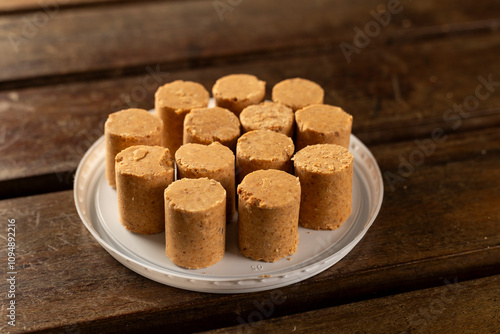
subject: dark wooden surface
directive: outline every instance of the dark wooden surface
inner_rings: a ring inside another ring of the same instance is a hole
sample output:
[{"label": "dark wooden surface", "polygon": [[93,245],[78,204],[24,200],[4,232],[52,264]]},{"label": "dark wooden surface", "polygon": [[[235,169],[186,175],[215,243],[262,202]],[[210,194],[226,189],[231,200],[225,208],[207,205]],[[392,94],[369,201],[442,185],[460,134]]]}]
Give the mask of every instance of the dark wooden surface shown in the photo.
[{"label": "dark wooden surface", "polygon": [[[431,333],[447,333],[453,331],[460,333],[498,333],[498,323],[500,319],[499,296],[490,292],[497,290],[500,283],[500,276],[496,275],[472,281],[462,282],[445,280],[441,286],[433,288],[409,292],[393,296],[357,302],[264,321],[241,324],[237,326],[209,331],[204,333],[290,333],[294,332],[303,333],[325,332],[346,333],[365,333],[369,327],[369,333],[410,333],[414,332]],[[474,317],[466,316],[474,312]]]},{"label": "dark wooden surface", "polygon": [[[36,0],[0,1],[0,180],[1,258],[7,259],[7,219],[17,219],[16,252],[16,328],[6,322],[8,282],[1,279],[2,305],[0,332],[103,333],[166,330],[188,332],[213,330],[223,332],[331,332],[332,328],[342,332],[460,332],[489,333],[499,326],[498,306],[500,263],[500,94],[500,2],[485,1],[458,3],[454,1],[401,1],[403,10],[348,62],[339,48],[340,42],[353,43],[354,29],[374,20],[369,11],[384,8],[386,1],[244,1],[220,18],[211,1],[55,1],[50,13]],[[278,290],[239,295],[219,295],[184,291],[150,281],[122,266],[97,244],[79,218],[73,205],[72,176],[84,152],[103,132],[103,124],[108,114],[128,105],[152,109],[154,92],[160,84],[177,79],[200,81],[208,90],[222,74],[252,73],[267,82],[268,91],[278,81],[298,75],[316,81],[326,89],[325,102],[342,106],[355,117],[353,132],[371,149],[384,175],[385,191],[381,213],[361,242],[340,263],[310,279]],[[36,17],[40,21],[33,32],[25,25]],[[476,97],[480,84],[478,104],[458,110]],[[24,38],[15,46],[12,41],[13,35]],[[484,80],[494,83],[484,88]]]}]

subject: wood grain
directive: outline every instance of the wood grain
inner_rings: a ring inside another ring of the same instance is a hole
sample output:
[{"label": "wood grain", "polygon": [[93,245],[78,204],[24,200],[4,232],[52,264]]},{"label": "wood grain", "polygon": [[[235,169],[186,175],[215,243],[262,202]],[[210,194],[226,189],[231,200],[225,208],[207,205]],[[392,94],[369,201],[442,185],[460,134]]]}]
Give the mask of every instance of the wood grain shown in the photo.
[{"label": "wood grain", "polygon": [[[377,299],[369,300],[268,320],[243,324],[236,327],[227,328],[210,331],[203,333],[289,333],[293,332],[302,333],[330,332],[341,333],[411,333],[415,332],[430,333],[493,333],[497,331],[500,317],[500,310],[498,306],[498,298],[500,282],[500,276],[493,276],[485,278],[453,284],[445,284],[441,286]],[[258,315],[251,318],[259,319]]]},{"label": "wood grain", "polygon": [[[52,77],[59,76],[58,80],[64,80],[73,75],[75,80],[85,76],[108,76],[125,69],[136,73],[149,64],[171,64],[177,68],[229,58],[251,55],[267,55],[272,52],[287,51],[292,52],[305,49],[321,50],[326,48],[339,50],[340,42],[353,44],[356,33],[354,28],[364,29],[369,22],[376,22],[370,11],[385,9],[385,2],[373,1],[354,2],[347,0],[333,2],[325,0],[314,1],[286,0],[273,1],[258,0],[243,2],[223,12],[215,10],[213,1],[137,2],[95,7],[87,7],[69,11],[42,11],[0,17],[0,48],[3,52],[0,61],[0,81],[4,89],[13,87],[40,84]],[[485,0],[472,3],[463,3],[459,6],[451,0],[437,2],[423,1],[406,2],[390,18],[390,24],[374,33],[368,42],[359,42],[362,50],[378,43],[394,43],[402,39],[406,41],[425,36],[438,37],[450,33],[468,34],[478,31],[495,30],[499,25],[500,3]],[[470,21],[484,22],[471,25]]]},{"label": "wood grain", "polygon": [[[42,192],[33,178],[23,186],[11,180],[42,177],[49,190],[69,189],[72,185],[71,175],[84,153],[103,132],[103,125],[108,114],[126,107],[152,108],[156,89],[162,83],[179,79],[201,82],[209,91],[217,78],[230,73],[252,73],[267,81],[268,99],[272,86],[285,78],[298,76],[308,78],[322,85],[326,91],[325,102],[342,107],[354,116],[353,133],[369,145],[412,138],[429,138],[433,130],[441,128],[448,132],[467,131],[500,124],[500,89],[494,85],[490,93],[482,87],[481,94],[489,93],[488,98],[479,101],[477,108],[471,111],[448,113],[454,104],[462,105],[468,97],[474,97],[477,88],[481,83],[478,77],[491,78],[495,85],[500,81],[500,65],[496,57],[500,50],[499,34],[487,34],[480,36],[458,37],[385,47],[376,47],[361,52],[357,60],[348,65],[339,50],[285,57],[270,57],[267,61],[249,59],[243,63],[236,63],[185,70],[169,70],[159,66],[145,66],[140,75],[104,80],[96,80],[0,92],[0,140],[0,166],[1,197],[32,194]],[[448,66],[452,58],[454,66]]]},{"label": "wood grain", "polygon": [[[499,172],[500,155],[496,144],[500,138],[500,127],[449,135],[421,165],[391,192],[387,187],[381,213],[362,241],[338,264],[311,279],[276,290],[285,300],[276,307],[272,317],[280,316],[423,288],[443,285],[445,280],[462,282],[466,280],[500,273],[500,237],[498,230],[500,197]],[[123,327],[125,332],[166,328],[176,331],[187,332],[238,325],[240,319],[247,319],[257,308],[256,303],[264,303],[272,297],[272,291],[239,295],[217,295],[183,291],[150,281],[123,267],[101,248],[82,224],[73,207],[73,192],[67,191],[37,196],[0,201],[1,224],[5,227],[9,218],[17,219],[17,238],[18,320],[24,330],[44,330],[55,332],[69,329],[107,333]],[[398,173],[399,156],[406,156],[412,151],[413,141],[375,145],[372,149],[383,170]],[[1,291],[7,291],[7,281],[0,283]],[[6,248],[1,247],[0,256],[6,257]],[[0,330],[5,329],[6,323],[0,323]]]}]

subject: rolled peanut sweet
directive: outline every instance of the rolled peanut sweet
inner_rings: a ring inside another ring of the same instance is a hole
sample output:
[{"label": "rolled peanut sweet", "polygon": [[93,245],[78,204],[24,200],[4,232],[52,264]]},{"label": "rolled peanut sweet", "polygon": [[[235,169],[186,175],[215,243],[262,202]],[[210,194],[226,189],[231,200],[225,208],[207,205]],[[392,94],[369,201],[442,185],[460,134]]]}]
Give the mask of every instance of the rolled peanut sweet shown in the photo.
[{"label": "rolled peanut sweet", "polygon": [[209,144],[216,141],[228,147],[235,153],[236,143],[240,133],[240,124],[238,118],[228,109],[217,107],[212,108],[197,108],[190,111],[186,116],[184,123],[184,133],[183,140],[184,144],[190,143]]},{"label": "rolled peanut sweet", "polygon": [[300,203],[300,195],[301,191],[300,184],[297,178],[286,172],[275,170],[258,170],[247,175],[238,187],[238,234],[239,248],[243,255],[254,260],[261,260],[267,262],[274,262],[296,252],[299,239],[298,228],[298,222]]},{"label": "rolled peanut sweet", "polygon": [[175,157],[177,168],[177,175],[178,179],[185,178],[200,178],[204,177],[218,181],[223,186],[226,191],[227,196],[226,201],[226,213],[227,223],[231,222],[235,214],[235,199],[236,195],[235,182],[235,157],[232,151],[227,147],[215,141],[209,145],[205,145],[193,143],[189,143],[182,146],[176,152]]},{"label": "rolled peanut sweet", "polygon": [[176,80],[159,87],[155,94],[155,108],[158,115],[164,124],[164,130],[162,134],[162,145],[170,149],[171,154],[175,154],[176,150],[183,144],[183,124],[186,114],[192,109],[206,107],[209,102],[209,92],[199,83],[188,81]]},{"label": "rolled peanut sweet", "polygon": [[236,156],[237,178],[239,183],[247,175],[254,171],[264,169],[273,169],[282,170],[288,172],[292,172],[292,165],[291,158],[294,152],[294,145],[291,138],[283,134],[268,130],[254,130],[246,133],[239,138],[237,143]]},{"label": "rolled peanut sweet", "polygon": [[212,92],[215,100],[216,106],[222,107],[228,109],[238,116],[245,107],[262,102],[265,96],[265,82],[258,79],[256,76],[247,74],[232,74],[223,77],[217,80],[212,89]]},{"label": "rolled peanut sweet", "polygon": [[116,180],[118,204],[119,218],[122,224],[130,231],[142,234],[151,234],[163,232],[165,227],[163,193],[166,187],[174,181],[174,169],[173,160],[168,149],[160,146],[148,146],[140,145],[130,147],[120,152],[116,157]]},{"label": "rolled peanut sweet", "polygon": [[226,192],[219,182],[207,178],[191,179],[185,178],[174,182],[164,191],[165,201],[165,222],[166,254],[174,264],[184,268],[193,269],[205,268],[214,264],[222,259],[225,251],[226,201]]},{"label": "rolled peanut sweet", "polygon": [[319,230],[333,230],[339,228],[351,214],[353,171],[353,157],[347,149],[341,146],[333,144],[319,144],[308,146],[296,153],[293,158],[295,175],[299,178],[302,190],[299,222],[304,227]]},{"label": "rolled peanut sweet", "polygon": [[266,101],[259,104],[246,107],[240,114],[240,121],[243,131],[246,132],[262,129],[266,129],[287,135],[287,136],[292,137],[294,129],[294,114],[291,108],[279,103],[270,102]]},{"label": "rolled peanut sweet", "polygon": [[104,130],[105,134],[106,150],[106,177],[110,186],[115,187],[115,158],[118,153],[128,147],[136,145],[161,145],[161,138],[163,127],[162,121],[145,110],[141,109],[131,108],[110,114],[107,119]]},{"label": "rolled peanut sweet", "polygon": [[341,108],[329,105],[312,105],[299,110],[295,114],[297,128],[296,139],[296,143],[297,151],[309,145],[322,144],[338,144],[348,149],[350,138],[353,118]]},{"label": "rolled peanut sweet", "polygon": [[303,78],[290,78],[292,79],[287,79],[280,82],[275,85],[272,90],[272,100],[283,104],[293,109],[294,112],[311,104],[322,104],[324,97],[324,91],[321,86],[314,82]]}]

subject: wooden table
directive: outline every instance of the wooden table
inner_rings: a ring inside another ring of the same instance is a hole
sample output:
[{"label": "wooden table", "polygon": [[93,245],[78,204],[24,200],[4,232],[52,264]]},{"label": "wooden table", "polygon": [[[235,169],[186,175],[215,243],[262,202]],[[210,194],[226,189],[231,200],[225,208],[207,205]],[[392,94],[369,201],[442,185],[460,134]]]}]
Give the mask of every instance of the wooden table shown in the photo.
[{"label": "wooden table", "polygon": [[[491,333],[499,330],[500,242],[500,2],[481,0],[472,2],[442,1],[390,1],[209,0],[189,1],[36,0],[4,1],[0,1],[0,196],[2,280],[0,286],[2,297],[0,332],[100,333],[117,332],[278,332]],[[360,243],[342,261],[317,276],[277,290],[246,294],[222,295],[185,291],[153,282],[124,267],[99,246],[78,217],[71,192],[74,172],[83,154],[102,133],[107,114],[128,107],[153,108],[155,89],[161,84],[178,79],[198,81],[209,90],[217,78],[230,73],[251,73],[266,81],[269,99],[271,86],[286,78],[301,76],[317,82],[325,88],[325,103],[341,106],[354,116],[353,132],[370,148],[380,165],[385,185],[384,201],[379,216]],[[9,269],[8,224],[15,225],[15,256]],[[11,301],[15,301],[15,327],[8,324],[9,318]]]}]

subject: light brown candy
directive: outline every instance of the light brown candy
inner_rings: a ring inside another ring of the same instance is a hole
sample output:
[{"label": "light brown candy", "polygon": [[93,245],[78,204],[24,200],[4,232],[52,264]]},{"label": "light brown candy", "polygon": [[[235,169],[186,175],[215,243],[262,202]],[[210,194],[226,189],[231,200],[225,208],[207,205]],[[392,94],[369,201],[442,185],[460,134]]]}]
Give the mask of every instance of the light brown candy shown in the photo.
[{"label": "light brown candy", "polygon": [[211,108],[197,108],[190,111],[186,116],[184,123],[184,135],[183,140],[184,144],[189,143],[196,143],[208,145],[213,142],[219,142],[228,147],[234,152],[235,152],[237,140],[240,134],[240,124],[238,118],[230,111],[224,108],[216,107]]},{"label": "light brown candy", "polygon": [[349,149],[349,144],[353,119],[351,115],[342,110],[341,108],[329,105],[312,105],[299,110],[295,114],[297,128],[296,139],[296,143],[297,151],[309,145],[322,144],[337,144]]},{"label": "light brown candy", "polygon": [[158,115],[164,124],[164,129],[162,137],[162,145],[170,149],[171,154],[175,154],[176,150],[183,144],[183,124],[186,114],[192,109],[206,107],[209,102],[209,92],[199,83],[188,81],[176,80],[159,87],[155,94],[155,108]]},{"label": "light brown candy", "polygon": [[339,228],[351,214],[353,171],[353,157],[347,149],[341,146],[333,144],[320,144],[308,146],[296,153],[293,158],[295,174],[299,179],[302,191],[299,220],[301,225],[307,228],[319,230],[333,230]]},{"label": "light brown candy", "polygon": [[226,192],[219,182],[207,178],[191,179],[186,178],[173,182],[165,191],[165,222],[166,254],[175,265],[190,269],[196,269],[208,267],[218,262],[223,258],[225,250],[226,214]]},{"label": "light brown candy", "polygon": [[120,152],[116,157],[116,180],[118,203],[118,210],[121,223],[130,231],[142,234],[149,234],[158,233],[164,231],[164,210],[163,193],[166,187],[173,182],[174,176],[174,169],[173,160],[168,149],[160,146],[148,146],[141,145],[130,147]]},{"label": "light brown candy", "polygon": [[296,252],[299,239],[298,228],[298,222],[300,202],[300,184],[297,178],[285,172],[276,170],[261,170],[249,173],[238,187],[239,202],[238,209],[238,232],[239,248],[243,255],[254,260],[261,260],[267,262],[274,262]]},{"label": "light brown candy", "polygon": [[284,134],[290,137],[292,137],[294,130],[294,114],[291,108],[279,103],[269,102],[266,101],[259,104],[246,107],[240,114],[240,122],[242,126],[243,132],[248,132],[254,130],[265,129]]},{"label": "light brown candy", "polygon": [[217,80],[212,89],[212,92],[217,106],[229,109],[231,111],[238,116],[245,107],[262,102],[265,96],[265,82],[258,79],[256,76],[247,74],[232,74],[223,77]]},{"label": "light brown candy", "polygon": [[175,155],[177,167],[177,175],[178,179],[183,178],[200,178],[205,177],[220,182],[226,191],[227,196],[226,203],[227,208],[226,213],[227,222],[231,222],[235,214],[235,199],[236,195],[235,182],[235,157],[232,151],[227,147],[215,141],[209,145],[205,145],[192,143],[185,144],[178,149]]},{"label": "light brown candy", "polygon": [[115,158],[118,153],[128,147],[136,145],[161,145],[161,138],[163,127],[162,121],[145,110],[141,109],[132,108],[116,112],[109,115],[105,124],[106,164],[106,177],[110,186],[115,187]]},{"label": "light brown candy", "polygon": [[291,158],[294,152],[294,145],[291,138],[283,134],[268,130],[256,130],[246,133],[238,139],[236,153],[237,178],[239,182],[248,174],[254,171],[262,169],[273,169],[282,170],[288,172],[292,172],[292,165]]},{"label": "light brown candy", "polygon": [[314,82],[303,78],[294,78],[281,81],[274,86],[272,92],[272,100],[283,104],[291,108],[295,111],[312,104],[322,104],[324,97],[324,91],[321,86]]}]

